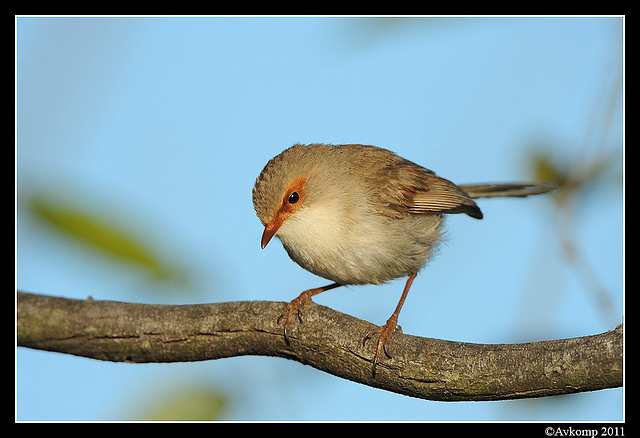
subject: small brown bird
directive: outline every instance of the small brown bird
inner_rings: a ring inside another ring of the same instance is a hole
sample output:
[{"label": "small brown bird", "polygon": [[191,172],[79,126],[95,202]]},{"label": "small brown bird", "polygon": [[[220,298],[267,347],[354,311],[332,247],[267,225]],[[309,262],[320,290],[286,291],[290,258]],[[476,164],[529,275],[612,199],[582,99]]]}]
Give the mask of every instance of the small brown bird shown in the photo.
[{"label": "small brown bird", "polygon": [[329,285],[304,291],[285,308],[284,334],[286,339],[288,326],[294,313],[299,307],[312,302],[311,297],[322,292],[345,285],[380,284],[399,277],[408,277],[398,305],[386,323],[368,334],[364,342],[377,333],[379,337],[373,362],[374,368],[386,343],[395,330],[400,312],[414,278],[430,259],[442,238],[444,214],[464,213],[479,220],[484,216],[472,198],[489,197],[521,197],[548,192],[555,187],[547,184],[479,184],[458,186],[431,171],[382,148],[359,144],[341,145],[293,145],[269,161],[257,178],[253,191],[253,202],[256,213],[265,228],[261,240],[262,249],[275,235],[280,239],[289,256],[304,269],[333,282]]}]

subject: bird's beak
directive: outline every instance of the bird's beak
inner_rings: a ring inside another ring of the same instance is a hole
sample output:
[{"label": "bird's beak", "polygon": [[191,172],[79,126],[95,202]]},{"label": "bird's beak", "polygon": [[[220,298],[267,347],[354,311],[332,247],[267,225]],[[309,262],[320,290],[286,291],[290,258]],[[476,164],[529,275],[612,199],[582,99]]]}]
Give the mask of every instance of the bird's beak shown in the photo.
[{"label": "bird's beak", "polygon": [[264,249],[280,227],[282,222],[278,220],[274,221],[266,224],[261,240],[261,248]]}]

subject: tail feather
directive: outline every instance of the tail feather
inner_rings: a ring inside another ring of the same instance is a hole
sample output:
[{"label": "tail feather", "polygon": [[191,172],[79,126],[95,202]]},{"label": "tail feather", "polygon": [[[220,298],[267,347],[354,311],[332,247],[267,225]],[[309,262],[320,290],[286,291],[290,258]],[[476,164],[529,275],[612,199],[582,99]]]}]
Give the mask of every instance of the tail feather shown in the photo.
[{"label": "tail feather", "polygon": [[511,197],[524,197],[546,193],[556,189],[556,185],[545,183],[508,183],[504,184],[467,184],[459,186],[464,192],[468,194],[470,198]]}]

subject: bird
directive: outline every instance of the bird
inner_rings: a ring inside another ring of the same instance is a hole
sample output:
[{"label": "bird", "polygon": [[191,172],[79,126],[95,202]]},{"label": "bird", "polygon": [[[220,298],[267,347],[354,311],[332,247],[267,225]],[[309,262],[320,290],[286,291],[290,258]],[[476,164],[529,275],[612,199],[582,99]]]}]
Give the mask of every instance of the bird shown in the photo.
[{"label": "bird", "polygon": [[264,227],[261,239],[261,249],[265,248],[274,236],[279,239],[290,258],[304,269],[331,282],[327,285],[306,290],[288,304],[280,318],[284,318],[284,339],[288,340],[287,330],[296,311],[312,302],[312,296],[342,286],[380,284],[399,278],[407,278],[400,300],[390,318],[365,336],[363,344],[376,335],[378,340],[372,362],[374,372],[383,352],[390,358],[385,346],[396,329],[400,312],[415,278],[434,255],[443,239],[445,214],[465,214],[474,219],[483,219],[483,213],[473,199],[484,197],[522,197],[545,193],[554,189],[555,185],[544,183],[467,184],[457,185],[432,171],[381,147],[359,144],[338,145],[316,143],[293,145],[269,160],[257,178],[252,191],[252,201],[257,216]]}]

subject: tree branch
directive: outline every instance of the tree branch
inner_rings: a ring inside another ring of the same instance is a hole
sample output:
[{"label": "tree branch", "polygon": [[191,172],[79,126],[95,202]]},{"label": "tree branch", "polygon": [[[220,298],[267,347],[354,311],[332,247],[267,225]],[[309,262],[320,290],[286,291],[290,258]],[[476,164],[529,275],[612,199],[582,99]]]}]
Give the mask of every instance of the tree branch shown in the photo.
[{"label": "tree branch", "polygon": [[285,303],[263,301],[189,305],[152,305],[107,301],[77,300],[17,292],[17,337],[19,346],[71,354],[107,361],[140,363],[198,361],[245,355],[277,356],[301,362],[339,377],[382,389],[424,399],[447,401],[498,400],[546,396],[619,387],[623,384],[623,329],[621,324],[614,330],[593,336],[519,344],[475,344],[409,336],[397,331],[386,346],[391,358],[383,357],[377,365],[376,374],[372,374],[372,361],[377,342],[370,341],[363,345],[364,336],[373,328],[372,324],[319,305],[307,305],[300,310],[300,320],[294,320],[288,333],[289,343],[284,341],[282,326],[277,323]]}]

